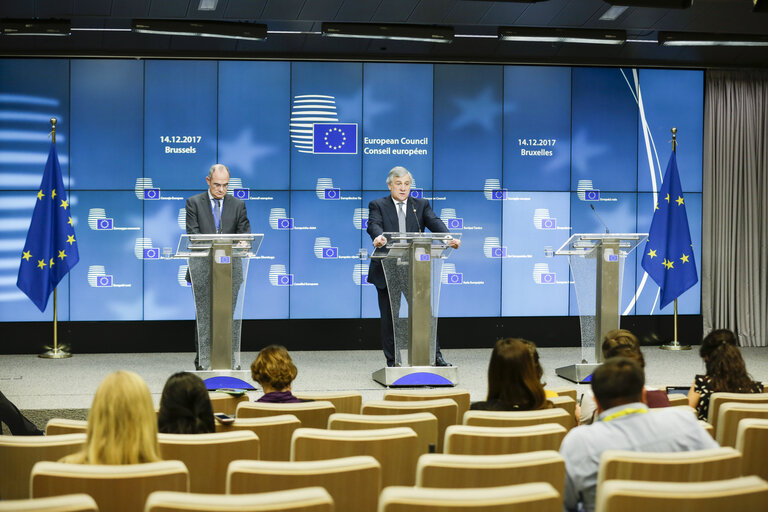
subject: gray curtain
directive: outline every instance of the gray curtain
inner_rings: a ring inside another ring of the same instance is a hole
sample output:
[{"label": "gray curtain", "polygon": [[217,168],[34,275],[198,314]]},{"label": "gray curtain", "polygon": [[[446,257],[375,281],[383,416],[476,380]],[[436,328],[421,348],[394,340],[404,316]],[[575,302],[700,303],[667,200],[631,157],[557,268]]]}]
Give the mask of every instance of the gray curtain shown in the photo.
[{"label": "gray curtain", "polygon": [[736,332],[742,346],[768,346],[768,222],[768,71],[729,71],[719,70],[706,72],[704,127],[703,190],[702,311],[705,334],[714,328],[727,328]]}]

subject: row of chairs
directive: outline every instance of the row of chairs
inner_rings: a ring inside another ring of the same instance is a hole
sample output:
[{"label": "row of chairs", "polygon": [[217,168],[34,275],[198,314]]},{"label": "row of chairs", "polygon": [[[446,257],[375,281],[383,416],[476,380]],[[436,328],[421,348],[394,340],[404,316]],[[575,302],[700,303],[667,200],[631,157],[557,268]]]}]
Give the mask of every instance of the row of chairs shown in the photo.
[{"label": "row of chairs", "polygon": [[[554,510],[561,509],[565,462],[555,450],[511,455],[471,456],[426,453],[419,458],[415,486],[383,486],[382,465],[372,456],[358,456],[303,462],[236,460],[227,465],[226,495],[252,494],[317,486],[327,491],[337,512],[399,510],[440,510],[438,504],[456,510],[495,510],[497,506],[511,510]],[[643,453],[628,451],[608,451],[603,454],[598,475],[598,510],[641,510],[639,504],[655,504],[658,510],[683,510],[675,497],[688,499],[685,510],[719,510],[704,507],[712,504],[694,502],[703,494],[716,501],[726,495],[730,508],[738,510],[764,510],[768,503],[768,483],[757,477],[741,478],[742,456],[736,449],[726,447],[695,452],[661,453]],[[167,508],[152,508],[153,498],[148,499],[146,510],[188,510],[207,511],[234,510],[233,505],[246,506],[248,498],[237,499],[221,494],[178,495],[189,490],[188,470],[180,460],[122,466],[100,466],[39,462],[33,468],[30,483],[33,498],[45,497],[74,492],[83,492],[93,497],[100,510],[140,510],[151,493],[158,490],[177,491]],[[530,504],[530,497],[521,485],[536,486],[545,493]],[[688,486],[682,482],[706,482],[710,485]],[[690,494],[686,486],[704,493]],[[740,496],[745,503],[731,501]],[[641,480],[655,485],[640,485]],[[498,489],[506,489],[505,497]]]}]

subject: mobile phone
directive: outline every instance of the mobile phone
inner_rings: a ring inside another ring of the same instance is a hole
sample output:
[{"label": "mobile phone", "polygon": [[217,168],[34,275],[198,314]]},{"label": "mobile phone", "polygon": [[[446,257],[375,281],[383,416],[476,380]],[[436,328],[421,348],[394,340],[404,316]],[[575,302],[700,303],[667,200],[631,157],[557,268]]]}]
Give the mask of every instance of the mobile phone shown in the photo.
[{"label": "mobile phone", "polygon": [[223,424],[230,424],[234,422],[235,418],[226,414],[222,413],[214,413],[214,418],[215,416],[216,420]]}]

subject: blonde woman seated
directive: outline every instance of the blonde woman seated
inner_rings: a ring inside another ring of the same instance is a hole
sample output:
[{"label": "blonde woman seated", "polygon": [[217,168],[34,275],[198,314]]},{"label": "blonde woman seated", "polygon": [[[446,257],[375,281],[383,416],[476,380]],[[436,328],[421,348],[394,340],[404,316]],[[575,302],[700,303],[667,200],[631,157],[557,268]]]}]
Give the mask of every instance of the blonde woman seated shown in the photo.
[{"label": "blonde woman seated", "polygon": [[296,403],[308,401],[295,397],[291,392],[291,385],[297,374],[297,369],[287,351],[283,346],[271,345],[262,349],[251,365],[252,379],[262,387],[264,394],[256,402],[287,403]]},{"label": "blonde woman seated", "polygon": [[471,410],[494,410],[498,411],[531,410],[550,408],[554,405],[547,400],[544,388],[541,382],[529,344],[526,340],[511,338],[498,340],[492,352],[488,369],[488,393],[486,401],[472,403]]},{"label": "blonde woman seated", "polygon": [[161,461],[157,435],[157,419],[149,389],[143,379],[135,373],[128,371],[117,371],[107,376],[98,387],[88,416],[87,435],[84,450],[61,458],[62,463],[120,465]]}]

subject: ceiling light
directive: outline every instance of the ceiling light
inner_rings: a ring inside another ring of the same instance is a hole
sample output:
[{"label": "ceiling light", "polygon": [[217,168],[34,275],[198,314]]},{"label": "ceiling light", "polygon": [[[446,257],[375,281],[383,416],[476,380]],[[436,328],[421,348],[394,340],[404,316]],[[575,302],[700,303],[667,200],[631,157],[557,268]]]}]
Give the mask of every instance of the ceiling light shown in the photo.
[{"label": "ceiling light", "polygon": [[132,20],[132,30],[137,33],[156,34],[180,36],[191,36],[246,40],[264,40],[267,35],[267,25],[261,24],[234,22],[198,21],[161,20]]},{"label": "ceiling light", "polygon": [[626,11],[629,8],[625,6],[612,6],[598,19],[601,21],[614,21]]},{"label": "ceiling light", "polygon": [[723,34],[701,33],[671,32],[662,32],[658,33],[658,44],[666,46],[752,46],[760,47],[768,46],[768,36],[743,34]]},{"label": "ceiling light", "polygon": [[71,33],[71,20],[36,20],[14,19],[6,19],[0,22],[1,30],[2,34],[7,36],[11,35],[28,36],[69,36]]},{"label": "ceiling light", "polygon": [[370,39],[381,39],[443,43],[452,43],[454,36],[454,27],[424,25],[402,24],[378,24],[356,23],[323,23],[321,30],[324,36],[329,37],[359,38]]},{"label": "ceiling light", "polygon": [[605,0],[605,2],[611,5],[654,8],[675,9],[686,9],[691,7],[693,0]]},{"label": "ceiling light", "polygon": [[604,44],[613,45],[622,45],[626,40],[626,31],[620,30],[601,30],[579,29],[547,28],[507,27],[499,27],[499,39],[507,41],[554,43]]},{"label": "ceiling light", "polygon": [[198,10],[201,11],[215,11],[218,3],[218,0],[201,0],[199,1]]}]

